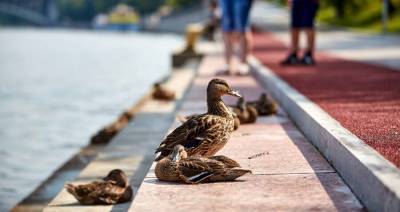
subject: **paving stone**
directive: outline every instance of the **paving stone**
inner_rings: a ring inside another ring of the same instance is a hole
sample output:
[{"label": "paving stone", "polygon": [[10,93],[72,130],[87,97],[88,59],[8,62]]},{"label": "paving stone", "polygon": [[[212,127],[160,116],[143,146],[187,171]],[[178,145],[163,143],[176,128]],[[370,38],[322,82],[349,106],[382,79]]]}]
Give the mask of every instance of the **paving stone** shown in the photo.
[{"label": "paving stone", "polygon": [[280,175],[247,175],[236,181],[232,182],[191,185],[161,182],[154,178],[146,178],[143,183],[140,193],[136,198],[134,203],[129,211],[219,211],[310,211],[314,210],[323,211],[354,211],[361,210],[362,207],[348,188],[336,173],[331,174],[302,174]]}]

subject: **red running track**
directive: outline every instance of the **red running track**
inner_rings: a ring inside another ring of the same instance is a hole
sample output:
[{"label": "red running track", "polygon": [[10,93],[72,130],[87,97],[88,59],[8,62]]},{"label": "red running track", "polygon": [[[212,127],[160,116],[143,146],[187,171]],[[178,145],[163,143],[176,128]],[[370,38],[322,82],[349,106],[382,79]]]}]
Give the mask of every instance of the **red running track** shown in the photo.
[{"label": "red running track", "polygon": [[388,68],[351,61],[334,57],[327,54],[320,53],[316,55],[318,65],[314,67],[303,67],[299,66],[285,67],[279,65],[279,63],[286,55],[288,50],[286,46],[280,41],[267,32],[254,32],[254,55],[265,65],[271,69],[279,76],[304,95],[316,103],[345,127],[397,166],[400,167],[400,71],[396,71]]}]

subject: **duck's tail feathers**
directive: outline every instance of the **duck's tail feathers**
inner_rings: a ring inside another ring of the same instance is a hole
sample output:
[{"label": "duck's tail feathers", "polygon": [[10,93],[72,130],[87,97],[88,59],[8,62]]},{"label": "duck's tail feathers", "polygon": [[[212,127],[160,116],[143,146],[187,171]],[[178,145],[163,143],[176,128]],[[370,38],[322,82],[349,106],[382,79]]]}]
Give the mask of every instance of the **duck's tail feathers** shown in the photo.
[{"label": "duck's tail feathers", "polygon": [[234,180],[248,173],[252,173],[251,170],[243,169],[237,169],[235,168],[230,170],[228,175],[227,176],[226,180],[229,181]]}]

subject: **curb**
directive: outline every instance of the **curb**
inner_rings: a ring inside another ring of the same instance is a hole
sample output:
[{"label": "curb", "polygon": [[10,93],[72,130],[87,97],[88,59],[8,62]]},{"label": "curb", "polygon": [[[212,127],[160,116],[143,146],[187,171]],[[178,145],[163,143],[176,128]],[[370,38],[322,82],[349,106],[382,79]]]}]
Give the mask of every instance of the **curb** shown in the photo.
[{"label": "curb", "polygon": [[276,75],[269,69],[261,64],[255,57],[251,57],[249,61],[251,67],[251,71],[257,81],[271,92],[271,94],[280,104],[286,111],[290,117],[307,138],[323,155],[333,166],[369,211],[400,211],[400,171],[390,162],[356,136],[346,129],[317,105],[301,94]]}]

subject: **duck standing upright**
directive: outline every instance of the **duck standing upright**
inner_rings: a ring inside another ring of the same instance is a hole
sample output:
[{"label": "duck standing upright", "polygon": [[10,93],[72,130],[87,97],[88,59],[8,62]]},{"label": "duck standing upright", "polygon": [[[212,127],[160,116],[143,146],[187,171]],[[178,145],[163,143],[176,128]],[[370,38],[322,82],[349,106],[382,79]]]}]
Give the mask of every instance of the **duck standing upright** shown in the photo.
[{"label": "duck standing upright", "polygon": [[155,168],[155,173],[157,178],[162,181],[177,182],[182,182],[192,184],[207,182],[232,181],[252,171],[249,170],[241,169],[239,164],[235,161],[225,156],[213,156],[211,157],[195,156],[188,157],[184,147],[181,145],[177,145],[169,156],[165,157],[158,162]]},{"label": "duck standing upright", "polygon": [[101,181],[96,181],[88,184],[78,185],[66,184],[65,186],[66,190],[78,200],[81,204],[86,205],[93,205],[100,204],[98,205],[110,204],[114,204],[126,202],[131,200],[133,195],[133,190],[129,185],[128,180],[125,174],[121,169],[115,169],[110,171],[108,175]]},{"label": "duck standing upright", "polygon": [[237,91],[232,90],[225,80],[219,79],[213,79],[208,83],[207,90],[207,105],[208,109],[207,113],[195,116],[192,117],[185,122],[168,135],[156,150],[156,153],[160,152],[160,155],[155,159],[157,161],[169,155],[175,146],[179,144],[185,148],[189,156],[195,155],[210,156],[214,155],[218,151],[226,144],[230,137],[230,136],[234,129],[234,119],[232,111],[226,106],[221,97],[224,95],[230,95],[238,97],[241,97]]}]

